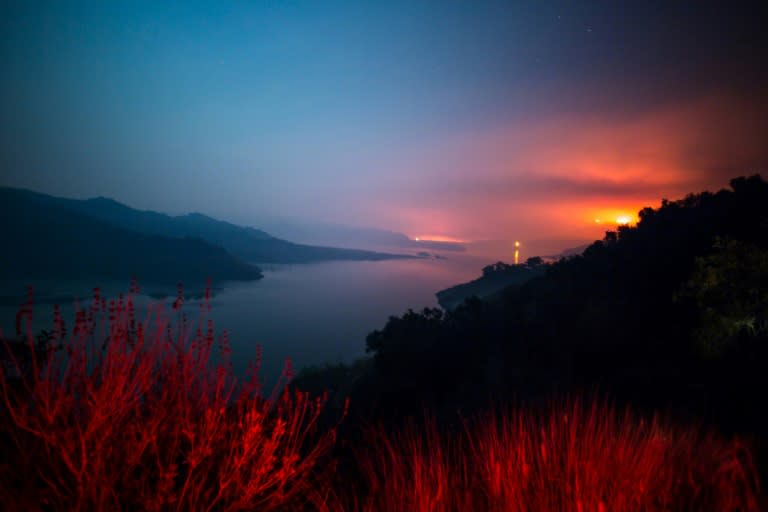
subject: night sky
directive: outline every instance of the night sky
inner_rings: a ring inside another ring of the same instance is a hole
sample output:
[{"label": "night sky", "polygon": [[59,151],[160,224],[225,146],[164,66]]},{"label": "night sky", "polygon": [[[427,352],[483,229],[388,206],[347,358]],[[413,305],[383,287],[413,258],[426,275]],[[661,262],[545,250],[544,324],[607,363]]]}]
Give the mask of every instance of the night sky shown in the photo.
[{"label": "night sky", "polygon": [[282,218],[392,229],[414,236],[455,238],[462,240],[598,236],[617,218],[693,191],[723,187],[732,176],[768,172],[768,74],[765,21],[744,2],[622,2],[382,1],[116,2],[40,2],[2,2],[0,14],[0,183],[68,197],[108,196],[136,207],[172,213],[195,211],[258,227],[264,219]]}]

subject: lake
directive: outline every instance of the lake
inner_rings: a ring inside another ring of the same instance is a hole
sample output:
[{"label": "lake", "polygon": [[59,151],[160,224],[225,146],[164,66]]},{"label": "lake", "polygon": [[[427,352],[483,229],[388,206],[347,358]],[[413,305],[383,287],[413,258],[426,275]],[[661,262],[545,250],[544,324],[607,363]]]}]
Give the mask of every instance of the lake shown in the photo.
[{"label": "lake", "polygon": [[[265,278],[259,281],[214,283],[218,288],[213,299],[211,314],[216,332],[228,331],[233,352],[232,357],[236,372],[242,372],[253,358],[257,343],[263,348],[263,378],[270,383],[278,375],[286,358],[291,358],[296,369],[309,365],[352,361],[365,355],[365,337],[370,331],[383,327],[389,316],[402,314],[409,309],[419,310],[425,307],[438,307],[435,295],[438,290],[479,277],[486,260],[460,253],[444,259],[418,259],[369,262],[345,261],[295,265],[262,265]],[[113,296],[128,289],[128,283],[40,282],[33,283],[40,296],[39,302],[63,302],[74,297],[89,299],[93,285],[101,286],[104,295]],[[0,283],[3,302],[0,306],[0,327],[3,333],[13,334],[15,315],[25,293],[24,282]],[[34,330],[51,327],[52,305],[39,303],[35,308]],[[74,303],[62,304],[64,319],[70,327],[74,319]],[[143,293],[153,294],[164,291],[175,297],[175,290],[163,290],[141,282]],[[184,307],[192,320],[198,316],[198,303],[189,300]],[[137,299],[137,311],[142,311],[148,303],[162,300],[144,295]]]}]

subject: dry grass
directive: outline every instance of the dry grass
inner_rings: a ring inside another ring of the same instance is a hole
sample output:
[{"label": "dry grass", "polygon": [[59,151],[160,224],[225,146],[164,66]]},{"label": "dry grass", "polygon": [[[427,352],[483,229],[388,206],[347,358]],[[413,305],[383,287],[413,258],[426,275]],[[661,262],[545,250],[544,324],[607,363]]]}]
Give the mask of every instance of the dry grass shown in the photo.
[{"label": "dry grass", "polygon": [[416,512],[477,510],[505,512],[556,511],[758,511],[759,486],[749,450],[738,441],[727,442],[691,429],[676,428],[656,420],[643,421],[629,413],[622,414],[600,401],[586,405],[576,400],[551,405],[543,414],[533,415],[530,410],[509,410],[501,414],[491,414],[467,423],[465,431],[442,435],[432,420],[426,420],[426,427],[411,424],[396,433],[388,434],[378,427],[368,432],[369,442],[358,449],[358,466],[365,479],[366,493],[352,491],[339,498],[337,509],[374,511],[405,510]]},{"label": "dry grass", "polygon": [[[182,289],[172,307],[179,320],[172,328],[166,311],[157,304],[142,323],[136,322],[132,294],[108,304],[96,291],[88,309],[80,310],[69,336],[57,311],[50,348],[36,346],[28,328],[24,349],[5,342],[0,420],[0,500],[7,510],[46,510],[263,511],[280,510],[452,512],[475,510],[501,512],[546,511],[758,511],[760,490],[748,448],[737,440],[726,441],[692,428],[680,428],[664,422],[617,411],[604,402],[563,401],[534,414],[532,409],[510,409],[469,420],[462,431],[447,431],[428,419],[420,424],[410,423],[394,433],[371,427],[364,442],[355,447],[356,459],[352,481],[330,481],[335,462],[328,455],[336,429],[317,429],[324,400],[310,400],[305,393],[288,393],[283,383],[268,399],[261,396],[258,378],[259,352],[247,380],[237,382],[227,362],[228,346],[226,335],[216,339],[205,315],[210,306],[207,293],[197,324],[190,327],[183,314]],[[19,332],[32,315],[32,295],[17,320]],[[291,378],[290,365],[282,377]]]},{"label": "dry grass", "polygon": [[[237,383],[225,358],[214,364],[214,351],[228,352],[226,337],[214,339],[212,323],[203,321],[208,302],[204,302],[198,326],[189,329],[181,314],[182,291],[174,304],[181,321],[172,329],[161,304],[153,308],[144,323],[136,323],[132,295],[108,304],[97,291],[89,309],[79,311],[72,334],[65,339],[59,316],[52,343],[65,349],[47,351],[38,362],[34,357],[24,365],[17,350],[8,350],[1,384],[4,409],[0,422],[2,461],[0,465],[0,500],[13,510],[288,510],[323,500],[315,465],[334,441],[334,432],[316,433],[315,428],[323,402],[280,388],[270,400],[260,396],[258,382],[258,357],[249,380]],[[31,312],[31,304],[22,310],[22,322]]]}]

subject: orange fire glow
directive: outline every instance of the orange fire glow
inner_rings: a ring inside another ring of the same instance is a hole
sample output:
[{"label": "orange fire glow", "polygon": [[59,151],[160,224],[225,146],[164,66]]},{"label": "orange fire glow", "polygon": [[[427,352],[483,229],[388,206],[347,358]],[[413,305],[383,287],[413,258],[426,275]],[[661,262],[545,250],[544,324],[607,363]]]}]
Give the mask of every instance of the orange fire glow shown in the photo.
[{"label": "orange fire glow", "polygon": [[589,216],[594,219],[592,223],[598,225],[606,226],[608,227],[618,225],[632,225],[636,224],[638,220],[637,213],[636,213],[639,209],[634,210],[628,208],[624,209],[613,209],[597,210],[597,212],[589,212],[584,215],[587,224]]},{"label": "orange fire glow", "polygon": [[466,240],[460,238],[442,235],[420,235],[418,236],[414,236],[413,240],[418,241],[444,242],[457,243],[466,243]]},{"label": "orange fire glow", "polygon": [[[722,188],[732,176],[719,172],[701,170],[722,168],[746,169],[761,161],[757,136],[765,124],[752,107],[738,100],[709,95],[647,111],[626,119],[609,117],[565,115],[524,123],[510,122],[503,126],[457,134],[455,138],[427,148],[399,166],[408,170],[408,181],[398,188],[397,207],[381,213],[392,219],[389,224],[414,233],[436,233],[469,240],[505,240],[512,243],[511,235],[528,240],[562,238],[587,240],[601,238],[606,230],[638,222],[637,212],[646,207],[659,208],[662,198],[674,200],[692,192]],[[727,128],[713,135],[708,127],[724,124]]]}]

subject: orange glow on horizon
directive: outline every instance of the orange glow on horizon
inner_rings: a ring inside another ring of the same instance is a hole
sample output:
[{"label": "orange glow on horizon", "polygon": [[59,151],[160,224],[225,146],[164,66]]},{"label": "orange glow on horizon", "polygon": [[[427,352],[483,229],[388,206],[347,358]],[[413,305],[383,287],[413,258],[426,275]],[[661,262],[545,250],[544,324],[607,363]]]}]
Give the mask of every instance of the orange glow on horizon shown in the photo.
[{"label": "orange glow on horizon", "polygon": [[[595,197],[572,201],[565,200],[554,204],[543,201],[510,201],[502,205],[488,203],[474,208],[471,216],[457,212],[443,212],[430,210],[409,215],[404,221],[414,226],[404,226],[404,230],[415,243],[441,242],[445,243],[470,244],[477,240],[508,241],[510,250],[515,251],[514,241],[547,239],[590,240],[601,239],[606,231],[616,230],[621,225],[634,226],[639,221],[638,212],[646,207],[659,208],[660,199],[639,197],[620,202],[608,197]],[[478,218],[486,219],[493,218],[495,223],[476,224]],[[508,233],[514,233],[513,239]]]},{"label": "orange glow on horizon", "polygon": [[[732,176],[714,170],[704,172],[696,169],[747,168],[764,161],[759,136],[765,124],[764,109],[756,109],[750,102],[713,95],[649,109],[625,119],[609,116],[564,114],[523,123],[512,120],[485,130],[471,129],[408,154],[406,161],[391,164],[409,170],[397,197],[382,212],[383,223],[406,233],[419,233],[421,239],[456,241],[515,241],[510,235],[523,240],[557,239],[586,240],[602,238],[606,232],[623,225],[636,225],[639,211],[646,207],[659,208],[662,198],[676,200],[688,193],[720,190]],[[715,133],[709,128],[714,125],[725,127]],[[428,233],[448,235],[430,237]]]},{"label": "orange glow on horizon", "polygon": [[639,219],[636,212],[641,208],[633,209],[628,208],[622,209],[602,209],[584,214],[585,224],[591,224],[599,226],[604,226],[608,227],[622,225],[633,225],[637,223]]},{"label": "orange glow on horizon", "polygon": [[468,241],[459,238],[441,235],[422,235],[418,236],[414,236],[413,240],[418,241],[439,242],[460,243],[465,243]]},{"label": "orange glow on horizon", "polygon": [[[517,240],[526,239],[556,238],[585,240],[602,238],[606,230],[614,230],[623,225],[633,226],[639,221],[638,212],[645,207],[659,207],[660,199],[634,199],[622,204],[612,204],[610,199],[595,198],[587,201],[564,201],[558,204],[519,201],[504,205],[501,209],[485,208],[478,208],[478,217],[482,211],[484,218],[495,218],[498,222],[493,225],[493,230],[489,230],[487,225],[479,229],[474,223],[476,217],[464,217],[453,212],[445,213],[438,217],[436,214],[413,216],[413,224],[428,228],[420,232],[418,227],[409,231],[419,233],[408,235],[415,243],[439,242],[461,244],[469,244],[476,240],[508,240],[512,250],[515,249],[515,238],[508,237],[508,233],[515,232]],[[440,233],[442,225],[452,224],[453,235],[429,233]],[[430,223],[435,223],[435,231],[427,231]],[[497,228],[504,225],[504,229]],[[408,228],[402,230],[408,232]]]}]

